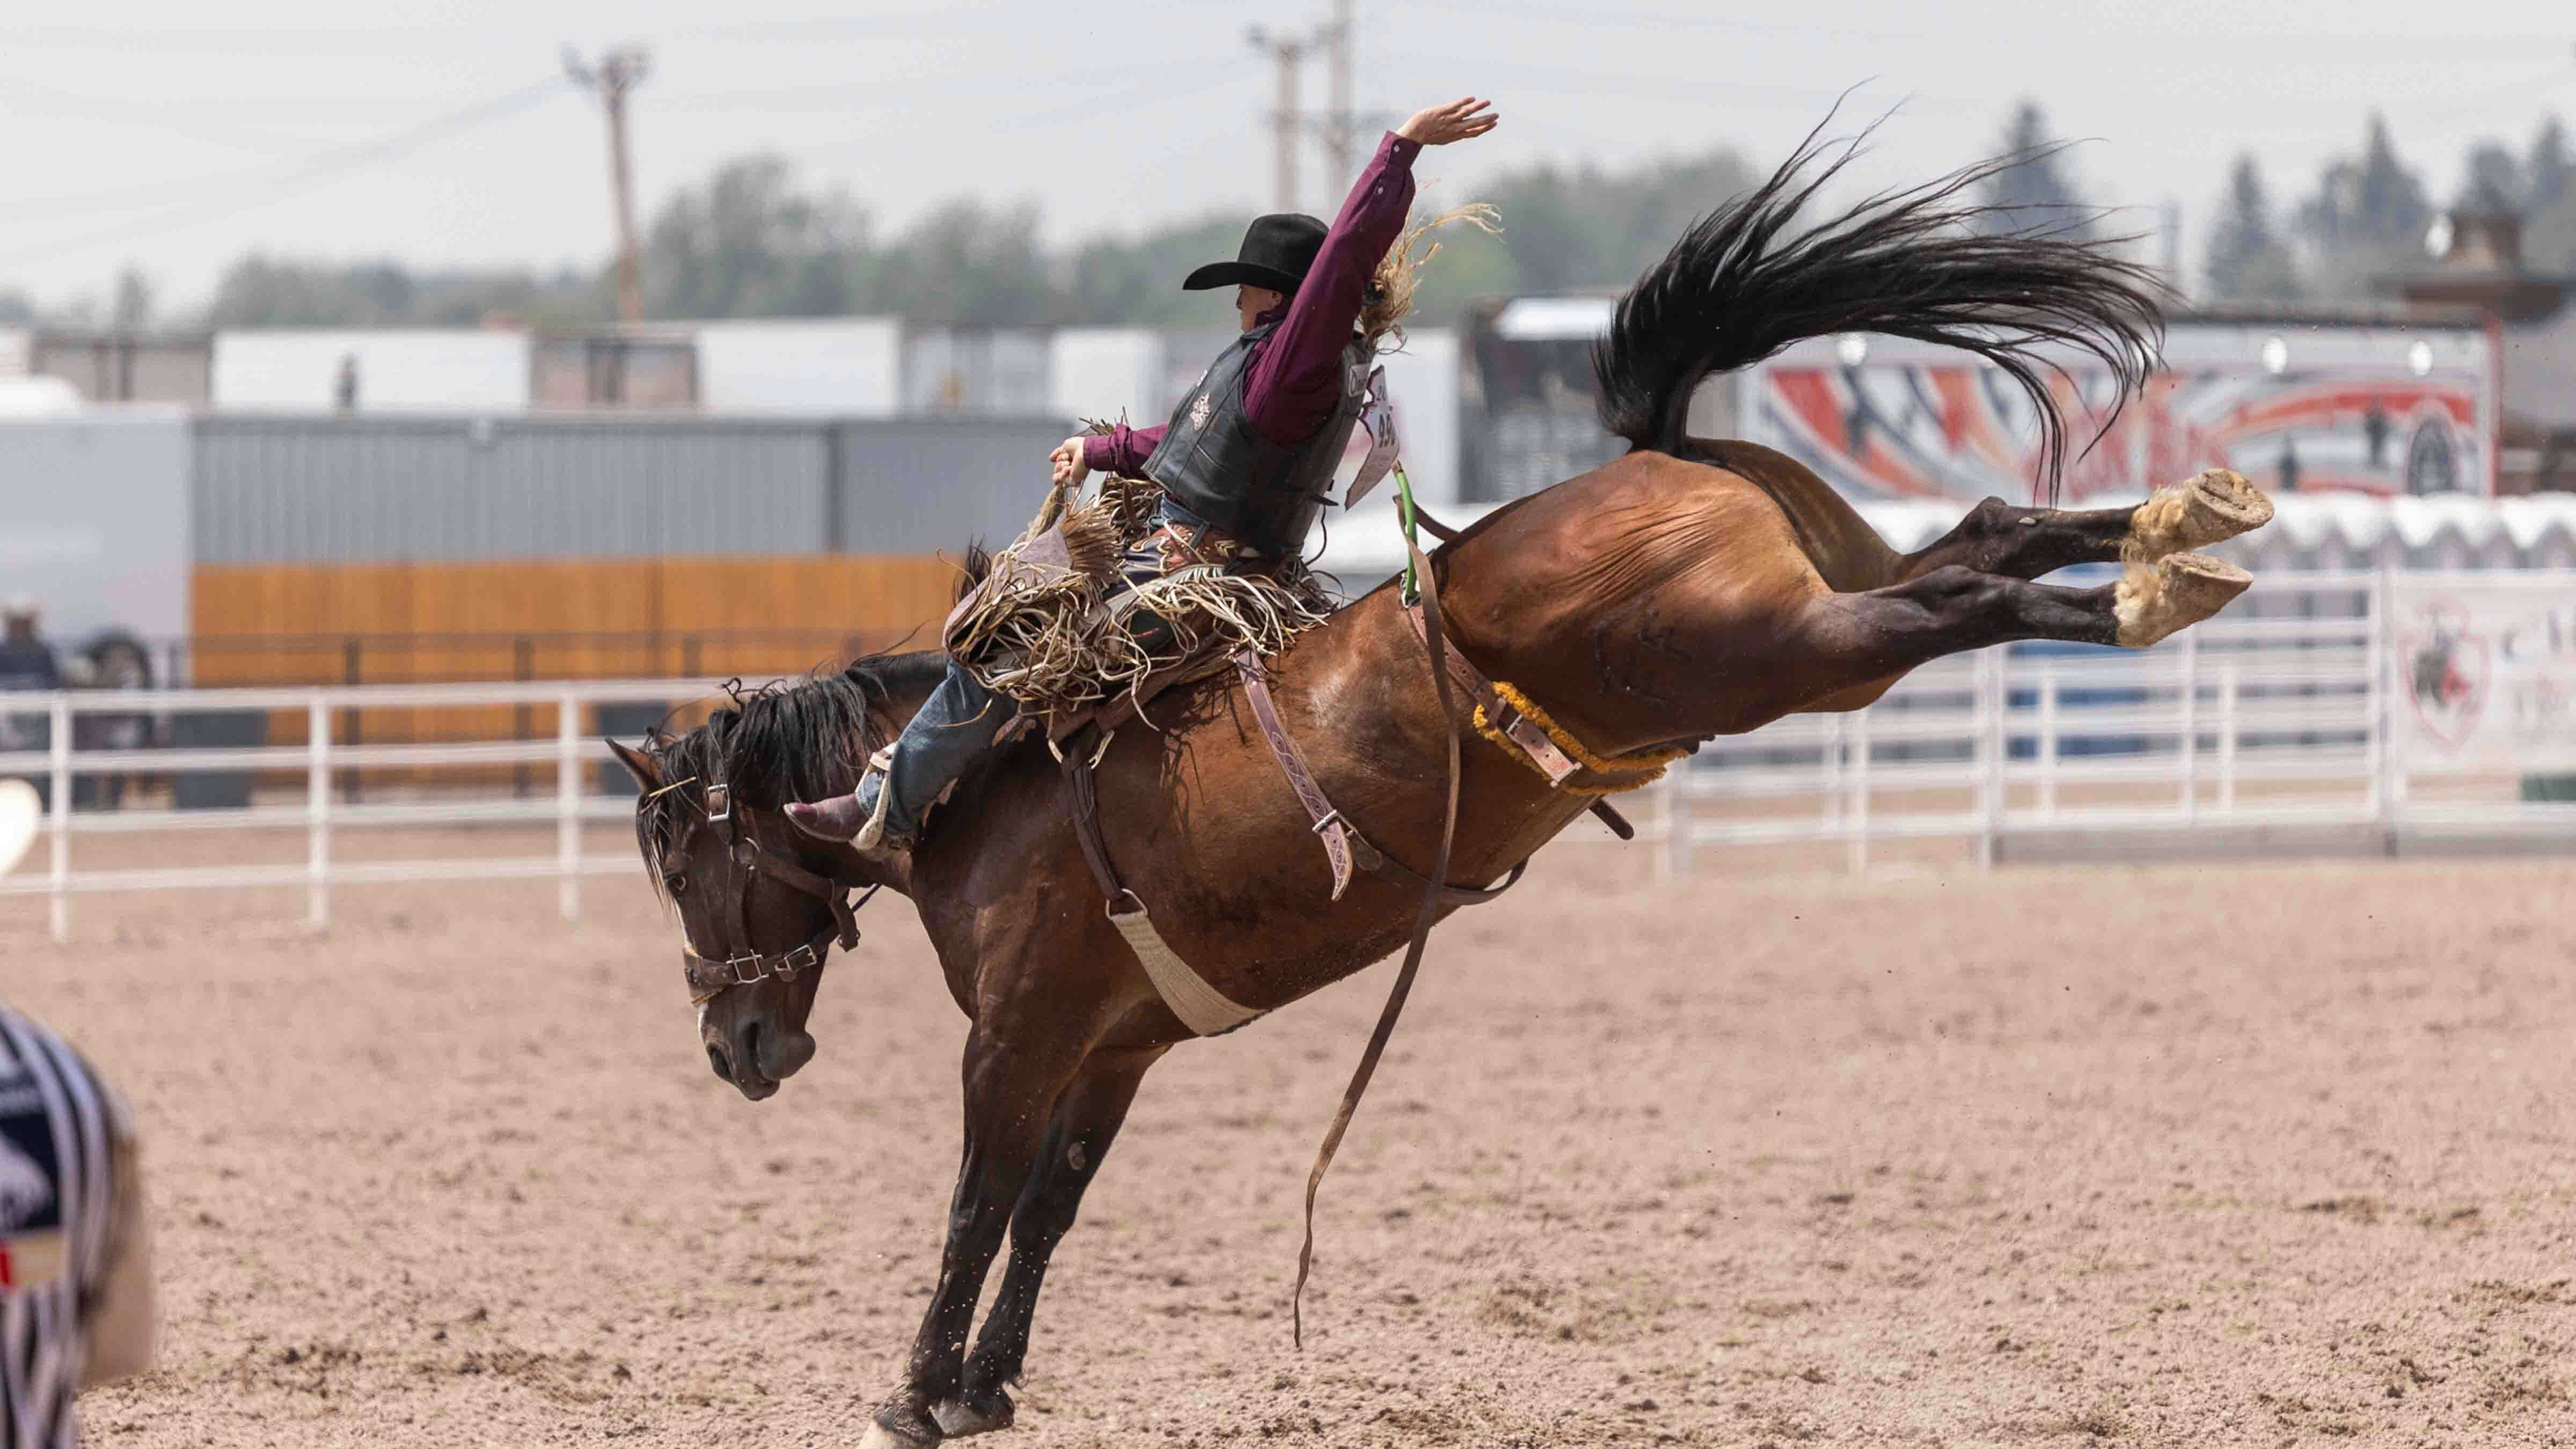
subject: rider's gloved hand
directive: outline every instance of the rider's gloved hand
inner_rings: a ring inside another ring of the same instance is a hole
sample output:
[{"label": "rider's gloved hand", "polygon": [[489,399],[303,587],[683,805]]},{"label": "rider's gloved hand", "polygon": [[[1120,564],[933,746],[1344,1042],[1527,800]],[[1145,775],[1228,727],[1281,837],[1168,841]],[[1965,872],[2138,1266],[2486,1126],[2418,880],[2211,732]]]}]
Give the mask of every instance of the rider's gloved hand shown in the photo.
[{"label": "rider's gloved hand", "polygon": [[1089,470],[1085,456],[1085,437],[1077,436],[1066,440],[1050,454],[1051,478],[1056,485],[1080,485],[1087,477]]}]

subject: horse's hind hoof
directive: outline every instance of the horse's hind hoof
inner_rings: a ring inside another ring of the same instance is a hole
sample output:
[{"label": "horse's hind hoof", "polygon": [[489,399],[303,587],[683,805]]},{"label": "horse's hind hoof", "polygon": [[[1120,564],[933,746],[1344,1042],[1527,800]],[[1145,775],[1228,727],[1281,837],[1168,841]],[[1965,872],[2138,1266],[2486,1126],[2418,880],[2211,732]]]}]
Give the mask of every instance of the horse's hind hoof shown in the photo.
[{"label": "horse's hind hoof", "polygon": [[857,1449],[931,1449],[944,1437],[941,1428],[908,1400],[899,1399],[882,1407],[873,1418]]},{"label": "horse's hind hoof", "polygon": [[2123,647],[2144,648],[2213,615],[2251,586],[2252,575],[2232,564],[2200,553],[2179,553],[2160,559],[2152,568],[2134,565],[2115,591],[2116,642]]},{"label": "horse's hind hoof", "polygon": [[2242,474],[2216,467],[2154,495],[2132,515],[2128,555],[2139,563],[2152,563],[2170,555],[2199,549],[2266,525],[2274,515],[2274,504]]},{"label": "horse's hind hoof", "polygon": [[996,1388],[983,1394],[941,1401],[932,1406],[931,1413],[943,1435],[950,1438],[958,1438],[1012,1427],[1015,1417],[1015,1405],[1006,1393]]}]

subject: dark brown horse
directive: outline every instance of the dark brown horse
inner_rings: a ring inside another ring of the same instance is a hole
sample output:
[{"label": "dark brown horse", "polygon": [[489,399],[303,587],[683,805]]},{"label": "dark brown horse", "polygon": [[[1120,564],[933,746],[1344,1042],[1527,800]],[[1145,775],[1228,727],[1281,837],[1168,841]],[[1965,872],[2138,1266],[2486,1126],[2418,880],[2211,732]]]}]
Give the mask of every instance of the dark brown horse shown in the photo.
[{"label": "dark brown horse", "polygon": [[[1775,451],[1684,436],[1680,422],[1695,384],[1804,336],[1867,329],[1960,344],[2001,364],[2041,408],[2054,460],[2064,437],[2034,349],[2071,345],[2132,388],[2150,359],[2156,316],[2150,278],[2100,248],[2059,238],[1973,235],[1956,196],[1979,172],[1867,204],[1821,227],[1782,236],[1830,166],[1808,174],[1804,150],[1762,189],[1697,226],[1627,295],[1599,355],[1607,420],[1635,451],[1487,518],[1435,557],[1452,646],[1494,680],[1514,684],[1596,759],[1630,756],[1758,727],[1794,712],[1862,707],[1917,664],[1966,649],[2036,638],[2144,645],[2220,607],[2245,577],[2183,551],[2259,523],[2269,507],[2232,475],[2206,475],[2139,508],[2070,512],[1985,502],[1932,548],[1897,555],[1814,473]],[[964,780],[892,887],[913,900],[971,1029],[965,1050],[963,1151],[938,1283],[903,1378],[863,1442],[911,1447],[1007,1425],[1042,1278],[1147,1069],[1190,1035],[1104,915],[1053,759],[1035,743],[999,750]],[[800,836],[777,807],[845,791],[940,678],[936,654],[865,658],[842,673],[753,694],[689,733],[618,751],[649,792],[637,819],[645,859],[674,900],[695,957],[736,961],[744,985],[703,983],[700,1033],[716,1072],[756,1099],[814,1054],[805,1025],[833,938],[849,939],[840,887],[871,878],[856,855]],[[1235,1003],[1275,1009],[1359,970],[1406,943],[1419,897],[1389,876],[1362,874],[1338,903],[1310,822],[1252,722],[1242,686],[1230,676],[1154,706],[1158,726],[1116,732],[1098,768],[1099,813],[1115,866],[1180,956]],[[1441,763],[1463,735],[1463,794],[1451,880],[1491,883],[1574,821],[1587,803],[1441,711],[1420,638],[1393,588],[1380,588],[1296,640],[1274,663],[1278,709],[1333,803],[1387,854],[1419,871],[1432,866],[1446,792]],[[2123,582],[2078,590],[2029,582],[2056,567],[2127,558]],[[974,1309],[1007,1231],[1012,1248],[998,1295],[969,1351]]]}]

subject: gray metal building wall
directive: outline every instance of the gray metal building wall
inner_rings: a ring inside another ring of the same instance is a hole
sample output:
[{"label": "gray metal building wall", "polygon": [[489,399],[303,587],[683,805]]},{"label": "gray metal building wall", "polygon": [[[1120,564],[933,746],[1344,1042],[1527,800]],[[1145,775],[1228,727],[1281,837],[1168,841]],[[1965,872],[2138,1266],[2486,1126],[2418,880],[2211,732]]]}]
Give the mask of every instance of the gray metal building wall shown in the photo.
[{"label": "gray metal building wall", "polygon": [[997,548],[1017,537],[1041,506],[1049,485],[1048,454],[1076,429],[1067,421],[1043,419],[981,422],[915,421],[837,423],[841,475],[836,493],[843,505],[832,534],[840,550],[858,553],[955,553],[973,539]]},{"label": "gray metal building wall", "polygon": [[834,552],[915,553],[955,548],[973,536],[1001,542],[1014,536],[1043,498],[1047,452],[1070,430],[1058,421],[822,421],[745,418],[339,418],[228,416],[194,419],[194,561],[209,564],[455,561],[548,557]]},{"label": "gray metal building wall", "polygon": [[44,629],[60,646],[94,631],[115,626],[154,636],[184,632],[188,626],[189,472],[187,420],[174,409],[121,409],[68,415],[0,420],[0,596],[32,594],[44,612]]}]

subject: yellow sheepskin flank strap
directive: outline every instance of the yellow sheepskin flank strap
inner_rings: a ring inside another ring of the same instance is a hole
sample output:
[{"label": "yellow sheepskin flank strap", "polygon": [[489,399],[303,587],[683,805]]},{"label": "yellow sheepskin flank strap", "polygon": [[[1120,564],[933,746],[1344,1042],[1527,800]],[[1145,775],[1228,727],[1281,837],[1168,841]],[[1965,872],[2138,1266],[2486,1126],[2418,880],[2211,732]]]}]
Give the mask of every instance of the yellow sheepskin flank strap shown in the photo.
[{"label": "yellow sheepskin flank strap", "polygon": [[[1688,756],[1689,750],[1676,747],[1608,758],[1593,751],[1510,683],[1495,682],[1492,687],[1503,703],[1539,727],[1559,750],[1593,775],[1605,777],[1597,782],[1563,784],[1562,788],[1575,795],[1602,796],[1637,790],[1660,779],[1671,764]],[[1479,734],[1542,775],[1548,772],[1489,718],[1481,703],[1474,712],[1473,723]]]}]

